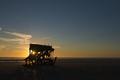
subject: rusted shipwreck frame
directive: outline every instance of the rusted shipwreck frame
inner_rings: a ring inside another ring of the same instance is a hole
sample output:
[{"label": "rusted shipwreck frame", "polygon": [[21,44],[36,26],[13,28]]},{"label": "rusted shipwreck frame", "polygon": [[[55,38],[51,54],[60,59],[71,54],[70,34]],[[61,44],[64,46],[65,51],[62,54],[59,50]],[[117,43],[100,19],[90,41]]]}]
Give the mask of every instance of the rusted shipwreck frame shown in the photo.
[{"label": "rusted shipwreck frame", "polygon": [[51,47],[53,46],[46,45],[32,44],[30,44],[29,51],[29,56],[28,57],[24,59],[27,66],[28,65],[41,65],[45,64],[54,65],[56,61],[57,57],[53,57],[54,50],[55,49]]}]

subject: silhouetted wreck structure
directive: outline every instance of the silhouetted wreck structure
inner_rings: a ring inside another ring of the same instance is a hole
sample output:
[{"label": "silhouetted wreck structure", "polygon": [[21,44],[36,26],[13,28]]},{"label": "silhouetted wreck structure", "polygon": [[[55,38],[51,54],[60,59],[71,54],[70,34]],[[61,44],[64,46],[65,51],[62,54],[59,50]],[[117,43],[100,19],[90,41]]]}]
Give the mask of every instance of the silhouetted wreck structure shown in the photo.
[{"label": "silhouetted wreck structure", "polygon": [[26,65],[40,65],[47,64],[54,65],[56,60],[56,57],[53,57],[54,48],[51,47],[53,46],[46,45],[32,44],[30,44],[29,51],[29,56],[26,58],[25,59]]}]

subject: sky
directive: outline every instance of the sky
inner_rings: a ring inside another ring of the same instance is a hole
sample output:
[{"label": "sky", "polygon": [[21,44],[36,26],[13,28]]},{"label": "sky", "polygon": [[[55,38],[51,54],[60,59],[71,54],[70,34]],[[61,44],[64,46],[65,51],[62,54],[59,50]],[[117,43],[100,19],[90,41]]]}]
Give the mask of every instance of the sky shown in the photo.
[{"label": "sky", "polygon": [[29,44],[32,43],[51,45],[55,48],[55,56],[62,57],[120,57],[120,4],[119,6],[120,2],[119,0],[0,0],[0,57],[24,57],[28,56],[28,52]]}]

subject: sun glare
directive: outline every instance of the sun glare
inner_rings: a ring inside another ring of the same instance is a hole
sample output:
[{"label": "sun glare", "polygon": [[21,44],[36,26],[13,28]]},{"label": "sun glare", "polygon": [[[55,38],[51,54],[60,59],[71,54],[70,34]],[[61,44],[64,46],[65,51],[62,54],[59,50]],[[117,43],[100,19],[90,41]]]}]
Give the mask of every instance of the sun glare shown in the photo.
[{"label": "sun glare", "polygon": [[32,51],[33,56],[35,53],[35,51]]},{"label": "sun glare", "polygon": [[34,55],[36,52],[32,50],[30,50],[30,53]]}]

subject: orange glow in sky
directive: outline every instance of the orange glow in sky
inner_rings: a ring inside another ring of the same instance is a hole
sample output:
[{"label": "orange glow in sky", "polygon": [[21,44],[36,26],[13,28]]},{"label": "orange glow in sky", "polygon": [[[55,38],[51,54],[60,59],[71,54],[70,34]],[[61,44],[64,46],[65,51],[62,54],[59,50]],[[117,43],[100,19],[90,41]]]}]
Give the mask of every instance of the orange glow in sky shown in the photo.
[{"label": "orange glow in sky", "polygon": [[0,57],[24,57],[28,56],[29,46],[30,43],[44,44],[51,45],[56,48],[55,49],[55,55],[59,57],[120,57],[120,7],[119,0],[66,0],[32,0],[28,2],[28,0],[0,0],[0,53]]}]

